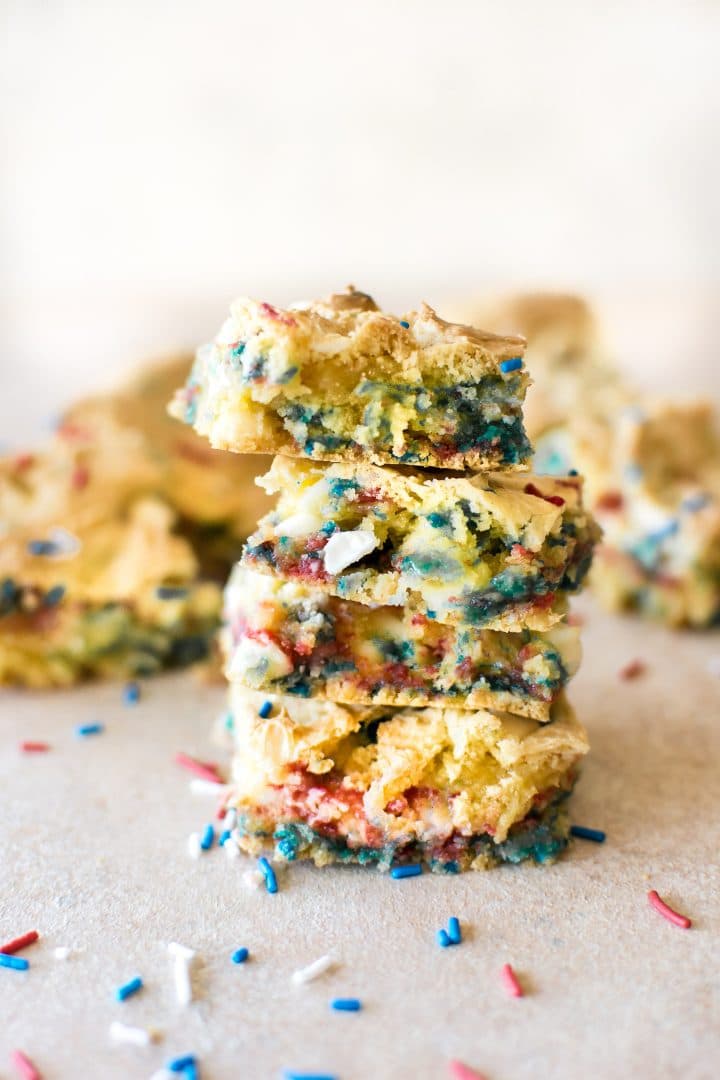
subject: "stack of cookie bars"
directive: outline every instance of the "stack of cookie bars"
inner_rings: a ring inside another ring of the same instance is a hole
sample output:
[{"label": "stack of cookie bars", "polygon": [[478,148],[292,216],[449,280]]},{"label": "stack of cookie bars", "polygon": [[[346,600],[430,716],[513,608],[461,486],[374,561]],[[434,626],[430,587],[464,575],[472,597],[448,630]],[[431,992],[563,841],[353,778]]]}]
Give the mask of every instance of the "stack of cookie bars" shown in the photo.
[{"label": "stack of cookie bars", "polygon": [[251,854],[272,848],[278,858],[370,864],[421,863],[446,871],[482,868],[501,861],[552,860],[568,843],[565,803],[589,744],[565,696],[565,686],[580,664],[578,630],[567,622],[567,595],[580,587],[590,564],[598,529],[582,506],[580,477],[537,478],[525,471],[532,452],[523,427],[522,406],[528,379],[522,360],[525,342],[445,322],[426,306],[402,319],[380,312],[370,297],[352,290],[285,310],[247,300],[237,301],[214,343],[200,349],[191,377],[170,408],[218,448],[279,455],[259,484],[278,497],[275,509],[260,520],[226,588],[224,641],[234,755],[231,805],[237,812],[236,842]]}]

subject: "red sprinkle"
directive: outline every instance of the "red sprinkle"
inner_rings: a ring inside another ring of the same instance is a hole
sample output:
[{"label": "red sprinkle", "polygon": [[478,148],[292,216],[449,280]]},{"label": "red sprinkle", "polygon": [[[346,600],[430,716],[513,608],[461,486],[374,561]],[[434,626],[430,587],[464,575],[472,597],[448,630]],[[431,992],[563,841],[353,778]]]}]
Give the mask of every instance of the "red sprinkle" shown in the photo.
[{"label": "red sprinkle", "polygon": [[48,743],[40,741],[31,741],[27,740],[20,743],[20,750],[26,753],[40,753],[50,751],[50,746]]},{"label": "red sprinkle", "polygon": [[511,965],[506,963],[503,966],[501,973],[504,984],[509,994],[514,997],[523,997],[523,990]]},{"label": "red sprinkle", "polygon": [[600,512],[604,511],[609,512],[616,512],[622,509],[623,505],[623,497],[621,493],[611,491],[605,493],[598,498],[595,505],[595,509]]},{"label": "red sprinkle", "polygon": [[458,1060],[451,1060],[448,1064],[450,1075],[456,1080],[486,1080],[484,1075],[472,1069],[468,1066]]},{"label": "red sprinkle", "polygon": [[175,763],[193,773],[199,777],[208,781],[219,784],[223,783],[222,777],[220,776],[216,766],[212,766],[201,762],[182,752],[177,752],[175,756]]},{"label": "red sprinkle", "polygon": [[658,913],[678,927],[685,929],[689,929],[692,924],[691,919],[677,912],[671,908],[663,901],[655,890],[651,890],[648,894],[648,899],[651,905]]},{"label": "red sprinkle", "polygon": [[560,495],[546,495],[532,483],[526,484],[524,489],[525,493],[538,497],[558,507],[565,505],[565,501]]},{"label": "red sprinkle", "polygon": [[82,490],[88,483],[90,478],[90,474],[87,467],[80,465],[75,468],[72,474],[71,480],[72,486],[75,490]]},{"label": "red sprinkle", "polygon": [[14,954],[37,941],[39,937],[39,933],[34,930],[22,935],[1,946],[0,952],[4,954]]},{"label": "red sprinkle", "polygon": [[11,1052],[10,1057],[12,1063],[18,1072],[23,1078],[23,1080],[42,1080],[41,1074],[26,1055],[21,1051],[17,1049]]},{"label": "red sprinkle", "polygon": [[646,670],[646,665],[644,661],[639,659],[634,659],[620,669],[619,674],[620,678],[627,681],[632,680],[642,675]]},{"label": "red sprinkle", "polygon": [[14,467],[17,472],[23,472],[32,466],[35,460],[34,455],[29,453],[23,453],[16,456],[13,463]]}]

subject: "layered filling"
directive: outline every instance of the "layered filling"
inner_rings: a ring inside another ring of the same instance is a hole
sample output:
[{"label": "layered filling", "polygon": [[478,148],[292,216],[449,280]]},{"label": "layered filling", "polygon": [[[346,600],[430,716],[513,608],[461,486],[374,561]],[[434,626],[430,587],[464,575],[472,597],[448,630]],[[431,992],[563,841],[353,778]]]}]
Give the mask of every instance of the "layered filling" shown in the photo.
[{"label": "layered filling", "polygon": [[556,480],[496,474],[467,477],[357,465],[338,464],[323,468],[306,461],[276,458],[269,473],[260,481],[269,493],[280,492],[277,509],[263,518],[245,546],[243,564],[320,587],[340,597],[361,603],[400,606],[437,622],[500,629],[524,627],[543,630],[560,621],[566,607],[562,594],[578,589],[588,571],[599,530],[582,506],[579,477]]},{"label": "layered filling", "polygon": [[[183,667],[205,658],[209,652],[219,618],[220,593],[216,585],[207,583],[190,587],[162,586],[133,602],[110,602],[94,606],[59,597],[53,590],[43,593],[33,588],[22,588],[7,578],[0,586],[5,602],[0,604],[0,683],[39,687],[70,684],[81,678],[97,676],[117,677],[150,675],[164,668]],[[15,599],[11,608],[8,600],[12,593]]]},{"label": "layered filling", "polygon": [[367,710],[335,705],[318,712],[311,703],[281,697],[271,699],[272,713],[264,718],[258,714],[264,697],[235,688],[231,697],[235,750],[231,804],[239,813],[239,842],[251,851],[272,843],[279,855],[289,860],[307,855],[321,862],[343,860],[388,864],[394,859],[419,857],[433,864],[457,869],[502,860],[515,861],[530,856],[542,861],[556,853],[565,843],[556,808],[576,780],[578,762],[587,751],[586,735],[564,700],[556,705],[548,725],[488,711],[380,709],[369,715]]},{"label": "layered filling", "polygon": [[187,664],[205,655],[220,615],[221,595],[218,584],[198,581],[198,561],[186,538],[177,532],[177,520],[171,509],[159,499],[144,498],[110,514],[87,520],[80,512],[61,525],[37,527],[30,533],[13,532],[0,547],[0,681],[37,686],[69,683],[83,676],[101,674],[147,674],[161,667]]},{"label": "layered filling", "polygon": [[317,588],[239,567],[234,571],[226,592],[224,644],[227,676],[254,688],[292,694],[301,697],[320,696],[337,701],[414,705],[439,704],[471,709],[488,705],[545,720],[552,704],[580,663],[578,630],[562,623],[543,633],[527,630],[509,633],[464,626],[455,627],[394,607],[371,607],[344,600]]},{"label": "layered filling", "polygon": [[522,424],[522,405],[528,381],[521,360],[524,342],[517,338],[502,338],[442,322],[428,307],[401,320],[380,313],[368,296],[353,293],[285,312],[250,300],[238,301],[214,343],[200,349],[187,386],[177,394],[170,410],[222,449],[285,453],[326,460],[365,459],[377,462],[462,467],[469,465],[523,466],[532,452]]}]

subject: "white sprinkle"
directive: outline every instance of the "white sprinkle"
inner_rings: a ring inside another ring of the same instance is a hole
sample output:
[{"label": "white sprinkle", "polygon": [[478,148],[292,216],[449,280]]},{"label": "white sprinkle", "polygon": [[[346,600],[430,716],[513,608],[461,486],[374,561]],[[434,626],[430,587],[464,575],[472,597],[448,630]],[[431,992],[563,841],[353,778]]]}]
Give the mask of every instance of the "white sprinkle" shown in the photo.
[{"label": "white sprinkle", "polygon": [[243,882],[247,888],[253,889],[257,889],[264,885],[265,881],[264,875],[257,869],[245,871],[243,875]]},{"label": "white sprinkle", "polygon": [[174,960],[173,973],[177,1002],[182,1006],[188,1005],[192,1002],[193,996],[189,962],[179,957]]},{"label": "white sprinkle", "polygon": [[169,953],[176,958],[182,959],[188,963],[195,959],[197,952],[191,948],[175,942],[170,942],[167,947]]},{"label": "white sprinkle", "polygon": [[197,777],[191,780],[189,784],[190,791],[193,795],[218,797],[229,790],[229,785],[218,783]]},{"label": "white sprinkle", "polygon": [[55,546],[50,558],[65,558],[73,556],[79,552],[82,547],[82,543],[79,538],[62,527],[54,527],[48,534],[50,542]]},{"label": "white sprinkle", "polygon": [[224,829],[234,830],[237,820],[237,810],[233,807],[226,810],[223,820]]},{"label": "white sprinkle", "polygon": [[378,540],[372,531],[358,530],[334,533],[328,541],[322,553],[325,569],[330,574],[336,574],[374,550],[378,545]]},{"label": "white sprinkle", "polygon": [[139,1027],[135,1027],[127,1025],[118,1021],[113,1021],[110,1026],[109,1033],[111,1041],[118,1043],[125,1043],[140,1046],[148,1046],[153,1040],[153,1036],[149,1030]]},{"label": "white sprinkle", "polygon": [[67,960],[71,953],[70,947],[64,946],[59,946],[54,949],[53,954],[56,960]]},{"label": "white sprinkle", "polygon": [[331,956],[326,954],[304,968],[294,972],[292,976],[292,982],[296,985],[300,985],[312,980],[319,976],[334,966],[335,962]]},{"label": "white sprinkle", "polygon": [[188,836],[187,847],[188,854],[195,859],[199,859],[202,852],[200,841],[200,834],[197,832],[193,832]]},{"label": "white sprinkle", "polygon": [[225,853],[227,859],[232,860],[239,858],[240,850],[235,840],[232,837],[228,838],[223,846]]},{"label": "white sprinkle", "polygon": [[165,1069],[161,1069],[152,1074],[149,1080],[174,1080],[178,1075]]},{"label": "white sprinkle", "polygon": [[720,678],[720,655],[717,655],[710,657],[707,663],[707,670],[710,675],[717,678]]}]

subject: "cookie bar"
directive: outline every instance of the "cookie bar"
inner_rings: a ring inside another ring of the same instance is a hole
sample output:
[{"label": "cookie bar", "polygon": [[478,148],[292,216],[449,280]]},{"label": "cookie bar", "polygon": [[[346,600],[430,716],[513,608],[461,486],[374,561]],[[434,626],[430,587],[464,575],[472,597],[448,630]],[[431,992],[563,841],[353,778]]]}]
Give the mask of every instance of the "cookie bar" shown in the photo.
[{"label": "cookie bar", "polygon": [[256,689],[349,702],[421,706],[430,704],[467,709],[491,707],[546,721],[552,705],[580,663],[578,630],[562,623],[543,633],[527,630],[511,633],[447,625],[393,606],[371,607],[342,599],[313,586],[237,566],[226,589],[224,644],[227,677]]},{"label": "cookie bar", "polygon": [[588,490],[595,513],[604,528],[604,541],[598,549],[591,579],[596,595],[609,609],[633,609],[675,625],[709,626],[720,622],[720,442],[715,426],[714,408],[706,403],[679,405],[654,402],[621,411],[609,426],[605,446],[594,440],[574,440],[576,456],[588,474]]},{"label": "cookie bar", "polygon": [[65,524],[41,529],[16,530],[0,544],[0,683],[42,687],[70,684],[82,678],[97,675],[121,677],[149,674],[162,667],[183,666],[206,656],[219,618],[221,595],[217,584],[197,582],[197,560],[188,542],[175,532],[174,514],[164,502],[150,497],[132,502],[124,512],[108,518],[92,513],[92,507],[63,518]]},{"label": "cookie bar", "polygon": [[188,384],[176,394],[169,411],[207,437],[214,447],[241,452],[277,453],[334,461],[362,461],[378,464],[408,464],[459,469],[523,468],[532,454],[522,423],[522,405],[528,381],[522,362],[524,339],[517,337],[502,337],[442,320],[426,305],[400,319],[380,311],[370,297],[349,287],[346,292],[285,310],[248,299],[237,300],[214,342],[200,349]]},{"label": "cookie bar", "polygon": [[339,597],[368,605],[403,606],[408,613],[450,624],[500,630],[547,629],[561,620],[566,608],[565,595],[579,588],[588,570],[599,530],[582,505],[580,478],[544,479],[516,473],[463,476],[370,465],[319,465],[306,461],[277,457],[269,473],[257,481],[269,493],[281,493],[275,510],[261,520],[245,547],[242,562],[246,566],[319,587]]},{"label": "cookie bar", "polygon": [[233,789],[228,802],[238,813],[234,836],[241,848],[255,855],[270,849],[281,859],[311,858],[318,866],[333,862],[372,864],[386,870],[392,862],[422,861],[440,872],[487,868],[500,862],[552,861],[567,845],[568,827],[563,804],[576,779],[579,763],[588,749],[586,734],[563,698],[554,705],[549,724],[482,710],[365,708],[284,696],[272,697],[264,707],[265,696],[234,685],[230,703],[234,740]]},{"label": "cookie bar", "polygon": [[[526,361],[532,380],[524,405],[524,419],[527,432],[533,443],[549,430],[566,424],[575,414],[601,415],[622,405],[625,394],[619,373],[602,338],[595,311],[583,298],[571,293],[520,293],[485,301],[457,305],[457,314],[450,308],[451,315],[492,326],[504,333],[520,333],[527,339]],[[536,462],[533,468],[545,472]]]},{"label": "cookie bar", "polygon": [[[162,496],[178,514],[184,534],[190,539],[204,571],[224,581],[257,517],[270,509],[270,503],[253,482],[264,463],[258,457],[224,453],[212,449],[205,440],[167,415],[166,404],[173,391],[187,375],[192,365],[192,356],[181,354],[142,365],[126,384],[112,392],[78,402],[65,413],[52,449],[54,459],[67,462],[67,469],[81,468],[80,477],[85,476],[85,492],[95,498],[116,492],[117,477],[107,469],[114,465],[114,474],[124,467],[116,432],[135,438],[137,450],[125,472],[125,480],[136,495],[148,491]],[[148,472],[152,472],[152,484],[148,483]],[[105,455],[98,463],[98,453]]]}]

